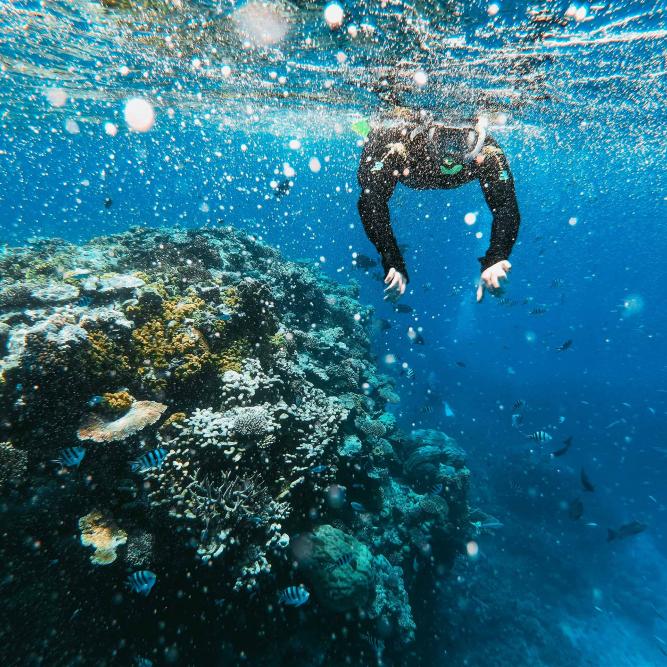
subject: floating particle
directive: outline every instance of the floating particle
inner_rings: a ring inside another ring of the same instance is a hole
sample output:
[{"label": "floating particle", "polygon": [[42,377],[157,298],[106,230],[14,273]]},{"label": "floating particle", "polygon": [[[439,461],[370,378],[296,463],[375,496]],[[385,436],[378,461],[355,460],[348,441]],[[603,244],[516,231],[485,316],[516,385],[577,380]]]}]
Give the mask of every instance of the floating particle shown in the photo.
[{"label": "floating particle", "polygon": [[107,122],[104,126],[104,130],[107,135],[112,137],[117,135],[118,130],[118,126],[111,122]]},{"label": "floating particle", "polygon": [[296,174],[295,170],[289,165],[290,164],[285,162],[283,165],[283,173],[285,177],[290,178],[294,177]]},{"label": "floating particle", "polygon": [[476,541],[472,540],[466,544],[466,551],[469,557],[474,558],[478,557],[479,551],[479,547]]},{"label": "floating particle", "polygon": [[229,78],[231,74],[231,67],[228,65],[223,65],[221,69],[221,73],[224,79],[225,78]]},{"label": "floating particle", "polygon": [[309,161],[309,166],[310,170],[314,173],[318,173],[321,169],[321,165],[320,160],[316,157],[312,157]]},{"label": "floating particle", "polygon": [[130,71],[129,67],[124,65],[119,68],[119,72],[121,75],[122,76],[127,76],[130,72]]},{"label": "floating particle", "polygon": [[477,239],[481,239],[483,236],[483,232],[479,231],[477,232],[476,232],[475,236]]},{"label": "floating particle", "polygon": [[126,122],[130,129],[139,132],[147,132],[152,128],[155,122],[155,113],[152,105],[145,98],[130,98],[126,103],[124,111],[124,117]]},{"label": "floating particle", "polygon": [[623,300],[622,307],[622,313],[623,317],[628,317],[640,314],[644,309],[645,304],[642,296],[634,294],[636,295],[630,295]]},{"label": "floating particle", "polygon": [[587,8],[584,6],[580,6],[582,7],[577,8],[574,15],[575,20],[580,22],[586,19],[588,12],[587,13]]},{"label": "floating particle", "polygon": [[471,226],[475,224],[477,219],[477,212],[469,212],[465,214],[464,219],[465,224]]},{"label": "floating particle", "polygon": [[537,337],[535,333],[535,332],[529,330],[524,333],[526,342],[531,343],[535,342]]},{"label": "floating particle", "polygon": [[80,130],[79,124],[73,119],[67,119],[65,126],[65,130],[70,134],[79,134]]},{"label": "floating particle", "polygon": [[289,141],[289,148],[293,150],[299,150],[302,146],[301,142],[297,139],[293,139]]},{"label": "floating particle", "polygon": [[568,223],[570,226],[574,226],[577,224],[578,220],[576,217],[570,217],[568,221]]},{"label": "floating particle", "polygon": [[334,2],[327,5],[324,12],[324,17],[327,24],[332,30],[338,28],[342,25],[344,17],[344,11],[341,5],[335,2]]},{"label": "floating particle", "polygon": [[498,14],[498,13],[500,9],[499,5],[496,3],[492,3],[488,5],[487,10],[487,14],[492,17]]},{"label": "floating particle", "polygon": [[419,70],[414,74],[413,78],[417,86],[421,87],[425,86],[428,80],[428,75],[423,70]]},{"label": "floating particle", "polygon": [[67,99],[67,95],[65,91],[61,88],[50,88],[45,91],[45,96],[50,105],[53,107],[59,108],[65,106]]},{"label": "floating particle", "polygon": [[234,11],[232,17],[238,31],[242,36],[247,38],[251,44],[261,46],[273,45],[283,40],[288,31],[288,22],[276,3],[271,4],[252,0]]}]

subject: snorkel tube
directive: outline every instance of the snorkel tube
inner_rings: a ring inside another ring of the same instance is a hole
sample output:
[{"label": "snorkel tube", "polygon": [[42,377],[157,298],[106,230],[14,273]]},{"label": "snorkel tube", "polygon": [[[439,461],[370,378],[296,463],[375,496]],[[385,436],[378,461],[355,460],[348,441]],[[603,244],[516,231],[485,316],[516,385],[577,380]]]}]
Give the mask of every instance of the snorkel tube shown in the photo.
[{"label": "snorkel tube", "polygon": [[488,118],[480,116],[474,129],[477,133],[477,139],[475,144],[471,150],[463,156],[463,160],[466,164],[472,162],[480,153],[487,137]]}]

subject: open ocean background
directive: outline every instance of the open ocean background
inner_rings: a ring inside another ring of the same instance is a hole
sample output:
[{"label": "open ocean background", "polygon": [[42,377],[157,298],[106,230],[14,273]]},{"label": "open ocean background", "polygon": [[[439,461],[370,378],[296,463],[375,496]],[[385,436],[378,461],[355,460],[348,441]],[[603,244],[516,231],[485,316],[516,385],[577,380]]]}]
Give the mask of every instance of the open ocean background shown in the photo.
[{"label": "open ocean background", "polygon": [[[146,29],[148,9],[129,9],[122,3],[2,2],[0,8],[0,247],[24,244],[34,237],[60,237],[76,243],[138,226],[195,227],[234,226],[278,248],[288,257],[318,264],[331,279],[360,283],[361,297],[391,327],[375,334],[374,351],[386,371],[397,376],[401,402],[394,410],[405,428],[441,428],[467,450],[472,477],[471,502],[501,520],[504,528],[479,538],[480,557],[457,564],[443,607],[426,612],[441,632],[422,646],[427,665],[493,665],[511,634],[514,665],[659,665],[667,662],[667,309],[664,304],[667,274],[666,101],[667,6],[659,2],[574,3],[587,9],[586,20],[548,24],[549,33],[530,38],[530,8],[563,17],[570,3],[501,2],[499,15],[490,18],[487,3],[466,3],[421,61],[400,49],[400,25],[385,28],[397,40],[358,50],[344,27],[333,34],[322,18],[325,4],[290,5],[291,16],[304,16],[279,43],[211,56],[209,43],[194,41],[177,56],[150,38],[188,24],[173,9]],[[407,103],[424,105],[466,119],[475,113],[506,114],[491,132],[508,154],[523,220],[503,301],[489,296],[475,304],[476,258],[486,250],[491,219],[477,183],[453,191],[415,192],[399,186],[390,204],[396,233],[412,277],[404,301],[414,312],[400,314],[382,300],[382,281],[354,265],[354,252],[376,257],[358,219],[356,169],[361,149],[349,125],[375,108],[370,82],[401,60]],[[156,125],[147,133],[129,132],[122,115],[126,99],[137,95],[152,101]],[[525,400],[523,431],[548,430],[554,441],[543,446],[526,440],[511,423],[512,404]],[[190,16],[231,16],[235,4],[183,2]],[[636,519],[649,525],[643,534],[608,544],[606,530]],[[272,70],[286,76],[287,99],[267,85]],[[570,521],[566,507],[577,496],[585,501],[582,520]],[[411,89],[411,71],[433,72],[423,91]],[[574,443],[568,455],[553,460],[548,454],[571,435]],[[288,194],[277,197],[271,183],[287,178],[294,182]],[[583,466],[597,489],[583,494],[578,479]],[[54,107],[47,92],[64,89],[67,102]],[[439,5],[425,3],[410,9],[427,18]],[[350,17],[362,16],[364,4],[344,7]],[[408,335],[410,326],[425,338],[416,346]],[[305,34],[312,35],[318,48],[303,47]],[[520,56],[528,60],[524,70],[510,67]],[[115,123],[117,135],[106,134],[103,123]],[[223,64],[231,65],[230,77],[217,76]],[[478,213],[474,226],[463,222],[469,212]],[[211,61],[193,67],[193,57]],[[571,338],[570,350],[556,349]]]}]

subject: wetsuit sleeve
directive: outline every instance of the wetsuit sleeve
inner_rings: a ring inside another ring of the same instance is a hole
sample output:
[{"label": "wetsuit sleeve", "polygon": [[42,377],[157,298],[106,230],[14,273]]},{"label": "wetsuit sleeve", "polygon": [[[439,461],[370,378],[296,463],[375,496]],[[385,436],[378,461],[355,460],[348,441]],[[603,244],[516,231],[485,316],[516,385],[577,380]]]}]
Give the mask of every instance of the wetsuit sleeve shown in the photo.
[{"label": "wetsuit sleeve", "polygon": [[501,148],[492,140],[488,140],[481,152],[485,159],[479,167],[479,177],[484,196],[493,217],[490,245],[485,255],[479,258],[482,271],[500,261],[508,259],[517,237],[520,223],[520,216],[515,191],[514,183],[507,159]]},{"label": "wetsuit sleeve", "polygon": [[389,206],[389,202],[398,181],[398,169],[403,167],[397,154],[388,155],[389,150],[388,145],[393,141],[389,133],[375,130],[369,134],[367,142],[362,153],[358,170],[358,180],[361,190],[358,205],[359,214],[367,236],[379,252],[385,274],[393,267],[409,280],[405,264],[391,226]]}]

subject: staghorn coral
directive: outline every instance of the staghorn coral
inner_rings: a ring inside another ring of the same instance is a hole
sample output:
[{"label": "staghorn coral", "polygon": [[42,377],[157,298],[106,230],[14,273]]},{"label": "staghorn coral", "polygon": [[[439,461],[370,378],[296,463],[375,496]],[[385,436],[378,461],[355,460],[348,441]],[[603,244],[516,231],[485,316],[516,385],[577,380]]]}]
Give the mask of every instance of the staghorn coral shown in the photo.
[{"label": "staghorn coral", "polygon": [[78,525],[81,532],[81,543],[85,546],[91,546],[95,550],[90,559],[93,564],[100,565],[107,565],[113,563],[117,557],[116,549],[127,542],[127,533],[118,527],[110,513],[106,511],[94,510],[79,519]]}]

